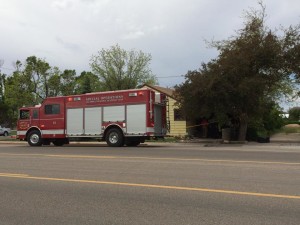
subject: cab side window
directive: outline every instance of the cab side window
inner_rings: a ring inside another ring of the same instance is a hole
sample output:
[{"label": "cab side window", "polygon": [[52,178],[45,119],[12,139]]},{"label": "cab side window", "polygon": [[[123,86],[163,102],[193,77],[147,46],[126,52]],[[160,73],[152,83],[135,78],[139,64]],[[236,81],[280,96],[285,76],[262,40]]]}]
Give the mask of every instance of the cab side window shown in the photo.
[{"label": "cab side window", "polygon": [[45,114],[47,115],[60,114],[60,105],[58,104],[51,104],[49,105],[45,105]]},{"label": "cab side window", "polygon": [[33,110],[33,119],[38,119],[38,110]]},{"label": "cab side window", "polygon": [[22,120],[29,119],[29,114],[30,116],[29,110],[22,110],[21,109],[19,118]]}]

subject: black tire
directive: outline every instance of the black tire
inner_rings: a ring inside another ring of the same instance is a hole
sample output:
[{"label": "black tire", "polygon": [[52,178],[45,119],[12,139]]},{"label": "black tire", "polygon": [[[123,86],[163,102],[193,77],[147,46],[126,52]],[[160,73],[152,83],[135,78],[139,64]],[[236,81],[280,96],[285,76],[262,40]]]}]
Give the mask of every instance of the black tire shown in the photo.
[{"label": "black tire", "polygon": [[109,129],[105,137],[105,139],[108,145],[112,147],[120,147],[124,145],[124,138],[123,134],[120,129],[114,128],[110,129]]},{"label": "black tire", "polygon": [[8,136],[8,132],[6,130],[3,135],[4,136]]},{"label": "black tire", "polygon": [[27,137],[27,141],[30,146],[41,146],[43,141],[41,137],[41,133],[37,130],[34,130],[30,132]]},{"label": "black tire", "polygon": [[56,139],[52,141],[55,146],[63,146],[65,143],[65,139],[61,139],[63,138],[59,139]]}]

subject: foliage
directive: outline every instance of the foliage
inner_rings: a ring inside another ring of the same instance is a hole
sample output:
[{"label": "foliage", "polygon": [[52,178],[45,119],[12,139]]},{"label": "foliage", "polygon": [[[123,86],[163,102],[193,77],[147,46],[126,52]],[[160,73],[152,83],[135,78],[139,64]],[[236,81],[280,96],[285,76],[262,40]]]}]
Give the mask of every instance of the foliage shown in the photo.
[{"label": "foliage", "polygon": [[26,59],[26,61],[24,71],[22,72],[24,77],[26,77],[26,83],[28,84],[29,90],[29,91],[35,95],[36,102],[39,102],[45,98],[49,96],[49,91],[48,80],[51,76],[50,71],[51,67],[50,66],[45,60],[38,58],[35,56],[31,56]]},{"label": "foliage", "polygon": [[295,107],[291,108],[288,110],[289,116],[289,121],[296,121],[300,122],[300,107]]},{"label": "foliage", "polygon": [[75,94],[76,78],[76,71],[74,70],[64,70],[64,71],[60,76],[60,91],[62,96],[65,96]]},{"label": "foliage", "polygon": [[6,77],[5,74],[1,74],[1,71],[0,74],[0,101],[1,103],[4,99],[4,85]]},{"label": "foliage", "polygon": [[284,120],[281,115],[282,110],[281,109],[275,102],[267,102],[265,106],[262,117],[262,122],[264,127],[266,131],[270,132],[269,133],[279,129],[284,125]]},{"label": "foliage", "polygon": [[267,102],[264,108],[261,112],[262,112],[262,116],[261,117],[257,117],[253,119],[252,118],[249,120],[247,136],[247,140],[256,140],[260,137],[264,138],[268,137],[273,133],[278,130],[285,125],[285,122],[281,115],[281,109],[276,102]]},{"label": "foliage", "polygon": [[101,83],[96,75],[91,72],[89,72],[83,71],[80,76],[76,78],[76,82],[75,93],[78,94],[82,94],[94,92],[100,91],[102,90]]},{"label": "foliage", "polygon": [[5,88],[5,102],[4,102],[7,108],[7,111],[5,116],[6,122],[8,122],[11,126],[15,125],[18,113],[18,108],[22,106],[28,105],[32,105],[36,103],[35,97],[33,93],[29,91],[31,88],[26,76],[20,71],[18,67],[17,66],[17,70],[13,73],[13,75],[7,78]]},{"label": "foliage", "polygon": [[225,123],[229,119],[239,126],[239,140],[245,140],[247,127],[250,121],[264,121],[264,111],[268,104],[275,101],[283,94],[288,94],[292,92],[290,76],[293,73],[299,76],[300,72],[300,56],[298,51],[300,44],[300,26],[294,27],[291,26],[287,29],[282,29],[282,35],[276,34],[277,30],[272,30],[265,26],[265,8],[261,3],[261,11],[254,10],[246,12],[245,23],[243,28],[237,32],[235,36],[223,41],[216,42],[212,42],[211,46],[216,48],[219,52],[219,56],[215,59],[205,64],[197,71],[189,71],[186,76],[186,81],[182,84],[176,87],[177,94],[180,104],[190,118],[195,118],[200,115],[205,116],[214,113],[221,123]]},{"label": "foliage", "polygon": [[34,56],[31,56],[26,59],[24,66],[20,61],[17,61],[15,65],[16,69],[11,76],[8,76],[5,89],[6,103],[12,111],[16,111],[19,107],[27,105],[33,105],[41,103],[46,97],[56,96],[64,94],[72,94],[74,90],[75,82],[75,76],[76,74],[74,70],[65,70],[62,74],[57,67],[52,67],[44,60],[38,58]]},{"label": "foliage", "polygon": [[[1,125],[4,121],[2,120],[4,120],[7,109],[5,104],[4,101],[4,85],[6,77],[4,73],[3,75],[0,70],[0,123]],[[0,62],[0,67],[1,65],[1,60]]]},{"label": "foliage", "polygon": [[131,89],[136,88],[140,85],[145,83],[152,84],[156,84],[156,79],[150,70],[149,66],[151,59],[151,54],[146,54],[141,51],[133,51],[135,50],[128,51],[121,49],[119,45],[110,47],[110,49],[102,49],[98,54],[91,57],[91,61],[90,65],[93,73],[98,76],[103,85],[103,90],[114,90]]},{"label": "foliage", "polygon": [[48,97],[53,97],[57,96],[61,94],[61,77],[60,73],[59,68],[55,67],[52,70],[52,75],[48,80],[48,88],[49,86],[48,93]]}]

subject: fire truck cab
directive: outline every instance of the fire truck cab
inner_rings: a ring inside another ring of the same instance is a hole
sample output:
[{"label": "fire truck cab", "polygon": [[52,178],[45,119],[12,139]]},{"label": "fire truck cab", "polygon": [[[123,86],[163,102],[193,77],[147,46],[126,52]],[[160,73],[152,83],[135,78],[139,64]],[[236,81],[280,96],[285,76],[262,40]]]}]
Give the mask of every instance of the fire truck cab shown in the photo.
[{"label": "fire truck cab", "polygon": [[130,146],[136,146],[153,137],[164,137],[166,134],[166,96],[162,94],[157,95],[152,90],[140,89],[90,93],[78,95],[55,97],[50,97],[45,99],[42,104],[34,107],[23,107],[19,109],[19,115],[17,127],[17,138],[21,140],[27,141],[30,146],[35,146],[48,145],[52,143],[57,146],[61,146],[67,144],[71,141],[87,141],[91,140],[106,141],[109,146],[118,147],[125,145]]}]

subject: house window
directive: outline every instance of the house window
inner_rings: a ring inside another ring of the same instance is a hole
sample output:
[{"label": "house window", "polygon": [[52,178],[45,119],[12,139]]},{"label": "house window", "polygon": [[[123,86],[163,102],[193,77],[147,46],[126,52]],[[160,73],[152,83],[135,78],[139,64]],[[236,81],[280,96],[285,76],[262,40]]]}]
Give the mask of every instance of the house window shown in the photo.
[{"label": "house window", "polygon": [[185,119],[184,114],[183,116],[182,110],[178,109],[174,109],[174,121],[184,121]]},{"label": "house window", "polygon": [[45,105],[45,113],[46,115],[59,114],[60,112],[60,105],[58,104],[54,104],[50,105]]}]

